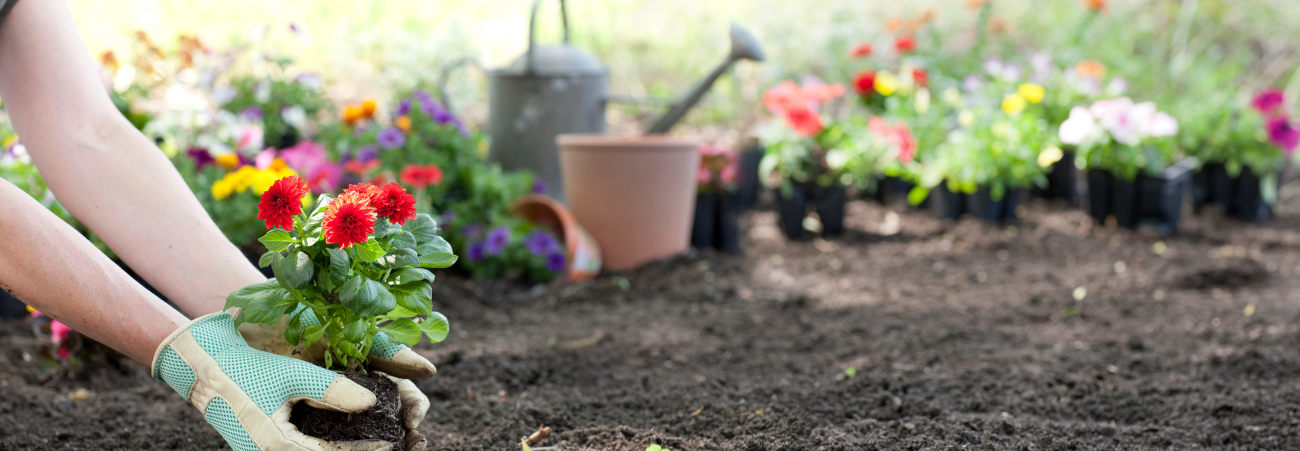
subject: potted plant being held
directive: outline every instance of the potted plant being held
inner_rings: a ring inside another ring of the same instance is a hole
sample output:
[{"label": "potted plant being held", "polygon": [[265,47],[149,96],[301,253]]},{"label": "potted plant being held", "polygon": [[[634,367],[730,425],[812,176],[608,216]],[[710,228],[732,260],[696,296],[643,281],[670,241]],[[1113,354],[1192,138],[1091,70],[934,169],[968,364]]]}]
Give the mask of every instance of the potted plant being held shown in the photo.
[{"label": "potted plant being held", "polygon": [[260,239],[269,249],[259,264],[273,268],[275,278],[239,289],[227,298],[226,311],[203,316],[182,327],[161,342],[151,372],[201,410],[206,418],[235,450],[276,449],[423,449],[426,440],[415,430],[429,404],[408,379],[433,376],[433,365],[408,348],[425,337],[436,343],[447,337],[447,318],[432,310],[430,283],[434,275],[424,268],[445,268],[456,261],[449,245],[437,235],[437,224],[428,214],[415,214],[413,198],[397,185],[353,185],[336,198],[321,195],[312,211],[304,211],[302,201],[309,189],[301,178],[293,176],[278,180],[262,195],[259,214],[270,230]]},{"label": "potted plant being held", "polygon": [[714,249],[734,253],[740,250],[739,214],[741,209],[734,189],[739,178],[738,157],[735,151],[707,144],[699,146],[700,162],[697,172],[697,191],[691,239],[692,247],[699,249]]},{"label": "potted plant being held", "polygon": [[[805,230],[820,230],[823,235],[835,235],[843,232],[843,216],[846,199],[844,176],[850,158],[849,137],[839,124],[825,125],[820,110],[824,103],[845,94],[843,85],[827,85],[813,79],[801,86],[791,81],[781,83],[764,94],[764,102],[769,111],[781,118],[765,130],[763,139],[766,150],[759,170],[769,185],[778,188],[778,204],[780,228],[789,239],[796,240],[805,238]],[[818,221],[809,221],[808,208],[810,204],[816,207]]]},{"label": "potted plant being held", "polygon": [[965,213],[995,223],[1015,220],[1021,190],[1046,184],[1046,165],[1039,161],[1044,154],[1060,155],[1049,132],[1049,126],[1036,107],[1043,96],[1043,88],[1034,84],[1022,84],[1012,92],[1000,97],[1002,102],[995,104],[987,100],[1000,98],[995,96],[969,96],[969,102],[959,101],[958,126],[933,153],[926,155],[917,172],[917,187],[909,197],[910,202],[917,203],[934,193],[929,207],[936,216],[945,219],[957,219]]},{"label": "potted plant being held", "polygon": [[1088,213],[1103,224],[1112,214],[1118,226],[1134,228],[1143,223],[1154,226],[1160,234],[1170,234],[1176,230],[1185,196],[1190,193],[1191,171],[1196,165],[1195,157],[1176,161],[1175,142],[1171,138],[1178,133],[1178,120],[1158,110],[1153,102],[1134,103],[1127,97],[1097,101],[1089,107],[1075,107],[1059,129],[1059,137],[1062,143],[1076,146],[1076,151],[1087,172],[1088,186]]},{"label": "potted plant being held", "polygon": [[1292,126],[1289,116],[1281,107],[1284,97],[1282,92],[1275,89],[1268,89],[1254,97],[1249,108],[1235,102],[1211,103],[1202,107],[1201,115],[1194,115],[1183,141],[1188,149],[1197,149],[1196,155],[1202,166],[1193,178],[1194,205],[1198,210],[1206,205],[1217,205],[1226,214],[1246,221],[1263,222],[1272,215],[1272,206],[1276,201],[1280,177],[1286,159],[1300,142],[1300,130]]}]

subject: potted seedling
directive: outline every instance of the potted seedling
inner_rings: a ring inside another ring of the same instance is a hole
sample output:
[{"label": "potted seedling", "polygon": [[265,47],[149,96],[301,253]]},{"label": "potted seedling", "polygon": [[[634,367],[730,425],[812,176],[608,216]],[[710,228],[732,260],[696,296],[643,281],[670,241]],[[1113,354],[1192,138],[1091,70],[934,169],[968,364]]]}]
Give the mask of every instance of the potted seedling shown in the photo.
[{"label": "potted seedling", "polygon": [[1276,202],[1280,176],[1286,157],[1292,153],[1300,139],[1300,132],[1292,126],[1288,115],[1280,107],[1283,101],[1283,93],[1270,88],[1254,97],[1249,108],[1231,101],[1215,102],[1204,99],[1194,105],[1181,137],[1185,148],[1196,150],[1196,156],[1202,165],[1193,178],[1193,202],[1198,211],[1207,205],[1215,205],[1228,215],[1252,222],[1261,222],[1272,216],[1272,205]]},{"label": "potted seedling", "polygon": [[804,229],[816,229],[808,220],[809,203],[816,207],[822,235],[835,235],[843,232],[843,220],[846,166],[850,161],[850,137],[840,124],[825,125],[820,109],[823,103],[843,95],[843,85],[827,85],[815,80],[801,86],[788,80],[764,93],[764,102],[767,108],[782,119],[766,129],[763,140],[767,149],[758,169],[769,185],[778,188],[778,205],[780,228],[789,239],[797,240],[805,237]]},{"label": "potted seedling", "polygon": [[691,239],[691,246],[700,249],[716,249],[728,252],[739,252],[740,242],[738,197],[734,190],[738,177],[738,158],[734,151],[711,145],[701,145],[699,149],[700,155],[700,163],[697,172],[697,189]]},{"label": "potted seedling", "polygon": [[272,269],[276,278],[242,288],[229,296],[225,307],[239,309],[234,322],[276,324],[288,317],[282,340],[301,358],[342,374],[375,392],[380,399],[374,407],[359,414],[340,413],[297,404],[290,419],[303,433],[330,441],[382,439],[403,450],[403,427],[394,412],[401,412],[397,391],[377,360],[370,356],[418,343],[423,337],[436,344],[445,338],[449,328],[445,316],[432,310],[430,282],[435,278],[427,268],[445,268],[457,261],[449,244],[439,236],[436,222],[427,214],[415,214],[414,199],[395,183],[379,187],[370,184],[352,185],[336,198],[321,195],[312,210],[303,211],[300,200],[307,192],[306,184],[297,176],[277,180],[262,199],[259,216],[271,229],[260,240],[269,249],[259,263]]},{"label": "potted seedling", "polygon": [[1157,111],[1155,104],[1150,102],[1134,104],[1128,97],[1097,101],[1089,107],[1075,107],[1058,131],[1061,142],[1077,146],[1078,158],[1084,162],[1087,173],[1089,193],[1089,214],[1103,224],[1112,214],[1120,227],[1135,228],[1141,223],[1152,225],[1162,234],[1169,234],[1176,230],[1184,198],[1190,192],[1191,172],[1196,166],[1196,159],[1190,158],[1175,162],[1175,143],[1170,138],[1178,132],[1178,121],[1167,114]]}]

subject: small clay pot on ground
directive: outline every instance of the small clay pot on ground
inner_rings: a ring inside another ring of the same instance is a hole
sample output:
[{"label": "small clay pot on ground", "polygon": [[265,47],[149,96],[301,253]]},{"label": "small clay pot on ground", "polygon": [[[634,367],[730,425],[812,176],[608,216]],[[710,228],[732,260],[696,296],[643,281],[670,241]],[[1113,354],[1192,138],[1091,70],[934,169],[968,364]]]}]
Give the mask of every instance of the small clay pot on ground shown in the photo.
[{"label": "small clay pot on ground", "polygon": [[403,450],[407,449],[399,392],[396,384],[386,376],[373,371],[366,373],[348,371],[343,375],[377,395],[377,402],[372,408],[360,413],[351,414],[314,408],[304,403],[295,404],[290,416],[290,422],[306,435],[331,442],[342,441],[373,440],[387,441],[393,444],[394,450]]}]

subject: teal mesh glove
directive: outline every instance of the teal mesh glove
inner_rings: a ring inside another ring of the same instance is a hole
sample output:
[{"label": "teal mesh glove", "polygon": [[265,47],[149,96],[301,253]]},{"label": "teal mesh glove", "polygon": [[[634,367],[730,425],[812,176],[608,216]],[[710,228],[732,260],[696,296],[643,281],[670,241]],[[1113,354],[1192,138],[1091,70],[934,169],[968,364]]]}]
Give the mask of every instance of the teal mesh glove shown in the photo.
[{"label": "teal mesh glove", "polygon": [[235,451],[278,450],[342,451],[347,450],[391,451],[391,444],[377,441],[327,442],[301,434],[289,421],[292,406],[300,400],[318,408],[344,412],[360,412],[374,405],[377,397],[371,392],[342,376],[309,363],[253,349],[238,332],[229,314],[222,312],[201,317],[180,328],[161,343],[155,355],[152,373],[154,377],[165,382],[197,408]]}]

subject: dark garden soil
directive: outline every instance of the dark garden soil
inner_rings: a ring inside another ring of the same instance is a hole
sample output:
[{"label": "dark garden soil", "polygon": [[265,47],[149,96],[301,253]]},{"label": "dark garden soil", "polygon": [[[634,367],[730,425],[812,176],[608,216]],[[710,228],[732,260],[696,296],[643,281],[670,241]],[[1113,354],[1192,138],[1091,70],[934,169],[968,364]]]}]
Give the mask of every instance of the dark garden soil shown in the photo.
[{"label": "dark garden soil", "polygon": [[329,441],[379,440],[391,443],[397,451],[404,449],[404,438],[405,432],[400,414],[401,405],[396,384],[385,376],[377,373],[362,374],[358,372],[346,372],[347,377],[375,394],[378,399],[374,407],[357,414],[350,414],[319,409],[303,404],[296,405],[291,415],[290,422],[305,434]]},{"label": "dark garden soil", "polygon": [[[417,348],[438,365],[439,375],[417,383],[434,404],[421,428],[437,450],[519,450],[518,440],[545,424],[555,431],[533,449],[641,451],[654,442],[675,450],[1073,449],[1300,449],[1300,195],[1280,207],[1280,217],[1260,227],[1209,214],[1185,217],[1175,237],[1095,226],[1083,211],[1031,199],[1016,227],[998,227],[972,219],[946,223],[904,206],[851,202],[844,237],[793,243],[782,239],[771,210],[747,214],[744,258],[700,253],[556,290],[443,277],[435,285],[435,309],[449,314],[453,331],[446,343]],[[75,377],[44,376],[22,356],[41,342],[23,323],[6,323],[0,330],[0,449],[221,449],[226,445],[192,408],[138,364],[98,365]]]}]

